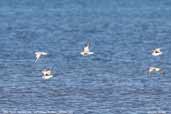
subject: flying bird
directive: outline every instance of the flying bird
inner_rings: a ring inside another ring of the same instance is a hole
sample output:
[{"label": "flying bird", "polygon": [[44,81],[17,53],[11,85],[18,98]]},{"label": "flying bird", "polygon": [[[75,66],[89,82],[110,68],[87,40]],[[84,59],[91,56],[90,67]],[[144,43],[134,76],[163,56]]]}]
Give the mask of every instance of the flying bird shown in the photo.
[{"label": "flying bird", "polygon": [[43,56],[45,56],[49,54],[46,52],[35,52],[35,54],[36,58],[35,63]]},{"label": "flying bird", "polygon": [[94,54],[94,52],[91,52],[90,49],[90,42],[88,41],[84,47],[81,53],[79,53],[83,56],[88,56]]},{"label": "flying bird", "polygon": [[51,69],[46,69],[42,70],[42,78],[45,80],[47,80],[53,77],[53,73]]},{"label": "flying bird", "polygon": [[157,67],[149,67],[148,72],[149,74],[154,73],[160,72],[158,73],[163,74],[164,74],[163,70],[161,68]]},{"label": "flying bird", "polygon": [[163,54],[161,50],[161,48],[157,48],[153,50],[152,51],[152,55],[155,56],[159,56]]}]

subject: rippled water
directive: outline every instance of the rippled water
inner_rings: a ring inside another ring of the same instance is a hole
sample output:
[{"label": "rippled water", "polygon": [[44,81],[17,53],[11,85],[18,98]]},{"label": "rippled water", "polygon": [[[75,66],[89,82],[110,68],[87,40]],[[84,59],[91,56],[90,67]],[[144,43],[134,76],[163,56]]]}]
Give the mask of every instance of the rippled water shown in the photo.
[{"label": "rippled water", "polygon": [[[0,74],[1,78],[0,83],[0,112],[9,111],[55,111],[59,113],[61,111],[71,112],[75,114],[147,114],[151,112],[163,111],[167,114],[171,114],[171,12],[171,0],[133,0],[129,1],[125,0],[60,0],[0,0],[0,62],[1,70]],[[84,57],[80,56],[80,51],[87,40],[91,40],[92,44],[91,48],[95,55],[88,57]],[[54,67],[56,73],[52,79],[48,80],[41,79],[41,70],[46,67]],[[157,74],[148,76],[146,71],[149,66],[157,66],[162,68],[165,72],[164,76]],[[35,59],[34,54],[35,51],[47,51],[49,55],[43,58],[36,64],[33,63]],[[160,57],[151,57],[151,50],[158,47],[162,48],[164,54]]]}]

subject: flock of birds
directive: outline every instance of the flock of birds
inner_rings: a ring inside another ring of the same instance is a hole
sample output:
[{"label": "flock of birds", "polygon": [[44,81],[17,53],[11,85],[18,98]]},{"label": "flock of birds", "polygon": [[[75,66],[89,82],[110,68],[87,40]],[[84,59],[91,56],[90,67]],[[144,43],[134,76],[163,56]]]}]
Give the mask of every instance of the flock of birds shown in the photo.
[{"label": "flock of birds", "polygon": [[[158,72],[161,74],[164,74],[163,70],[161,68],[157,67],[150,67],[148,71],[149,73],[153,73]],[[163,54],[161,50],[161,48],[157,48],[153,50],[152,51],[152,55],[155,56],[159,56]]]},{"label": "flock of birds", "polygon": [[[90,49],[90,42],[87,42],[83,49],[80,53],[82,56],[88,56],[94,54],[94,52],[91,52]],[[52,69],[48,68],[49,69],[43,69],[42,72],[42,78],[45,80],[52,78],[54,73],[53,73]],[[48,55],[48,53],[47,52],[43,52],[37,51],[39,52],[35,52],[35,56],[36,58],[35,62],[36,64],[38,60],[42,57]]]},{"label": "flock of birds", "polygon": [[[52,69],[48,68],[49,69],[43,69],[42,72],[42,79],[47,80],[53,77],[54,73],[53,73]],[[93,52],[91,52],[90,49],[90,42],[87,42],[83,49],[80,53],[82,56],[89,56],[95,53]],[[149,73],[155,73],[160,72],[158,73],[162,74],[164,73],[162,69],[158,67],[149,67],[148,72]],[[36,58],[35,62],[36,64],[38,60],[42,57],[48,55],[48,54],[47,52],[43,52],[37,51],[39,52],[35,52],[35,56]],[[152,50],[152,56],[159,56],[163,54],[160,48],[155,48],[157,49]]]}]

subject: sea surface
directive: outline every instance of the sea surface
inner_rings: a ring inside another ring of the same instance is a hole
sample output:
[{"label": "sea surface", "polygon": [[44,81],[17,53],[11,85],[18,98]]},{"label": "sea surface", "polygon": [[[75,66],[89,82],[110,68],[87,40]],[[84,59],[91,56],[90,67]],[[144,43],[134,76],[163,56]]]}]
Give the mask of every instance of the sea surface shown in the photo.
[{"label": "sea surface", "polygon": [[[171,0],[1,0],[0,3],[0,83],[0,114],[92,114],[171,114]],[[86,57],[81,56],[80,52],[87,40],[91,41],[91,50],[96,54]],[[43,68],[52,68],[55,73],[53,78],[43,81],[41,71]],[[160,67],[166,74],[160,75],[159,73],[148,75],[147,71],[150,66]],[[34,65],[36,51],[44,51],[49,53],[48,56],[44,56]],[[151,51],[155,48],[161,48],[163,55],[158,57],[151,56]]]}]

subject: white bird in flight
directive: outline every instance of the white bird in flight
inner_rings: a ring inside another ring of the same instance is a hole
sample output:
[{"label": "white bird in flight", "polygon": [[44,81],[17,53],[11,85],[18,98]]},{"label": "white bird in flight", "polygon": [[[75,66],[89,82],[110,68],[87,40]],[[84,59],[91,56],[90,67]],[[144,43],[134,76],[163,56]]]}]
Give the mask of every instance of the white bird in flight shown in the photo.
[{"label": "white bird in flight", "polygon": [[35,54],[36,58],[35,63],[43,56],[45,56],[49,54],[46,52],[35,52]]},{"label": "white bird in flight", "polygon": [[53,74],[51,69],[46,69],[42,70],[42,76],[43,74],[42,78],[45,80],[47,80],[53,77]]},{"label": "white bird in flight", "polygon": [[153,50],[152,51],[152,55],[155,56],[159,56],[163,54],[161,51],[161,48],[157,48]]},{"label": "white bird in flight", "polygon": [[162,69],[157,67],[149,67],[149,68],[148,72],[151,73],[155,73],[160,72],[158,73],[163,74],[164,73]]},{"label": "white bird in flight", "polygon": [[87,43],[80,54],[83,56],[88,56],[94,54],[94,52],[91,52],[90,49],[90,42],[87,42]]}]

